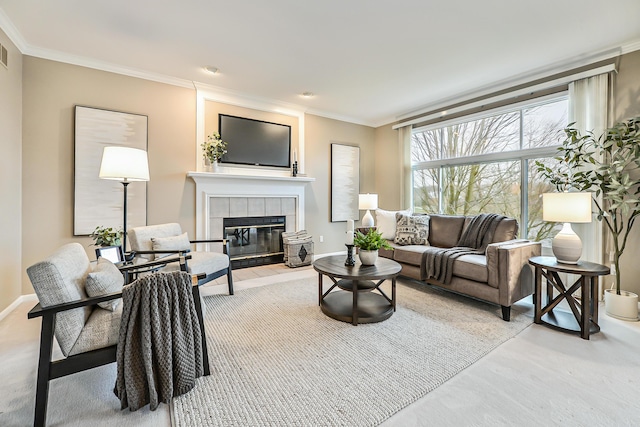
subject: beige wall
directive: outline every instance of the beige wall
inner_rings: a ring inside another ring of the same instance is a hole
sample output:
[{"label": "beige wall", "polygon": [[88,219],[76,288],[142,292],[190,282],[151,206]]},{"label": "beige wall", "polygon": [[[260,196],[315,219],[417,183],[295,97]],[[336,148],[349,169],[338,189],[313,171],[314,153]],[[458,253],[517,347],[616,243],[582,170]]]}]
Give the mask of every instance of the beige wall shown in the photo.
[{"label": "beige wall", "polygon": [[[93,260],[92,241],[87,237],[73,236],[73,109],[75,104],[147,115],[149,128],[148,147],[151,179],[148,184],[148,224],[176,221],[191,235],[195,235],[195,186],[185,173],[196,169],[196,94],[194,89],[183,88],[32,57],[24,57],[24,78],[23,193],[24,203],[22,235],[22,265],[17,271],[22,273],[22,294],[34,292],[24,270],[65,243],[77,241],[83,244]],[[329,159],[331,141],[361,146],[361,191],[375,192],[374,163],[374,128],[307,115],[305,131],[307,175],[317,180],[307,185],[306,228],[315,236],[324,235],[324,243],[318,243],[315,253],[344,251],[344,223],[331,223],[329,216]],[[232,114],[239,111],[235,107],[219,105],[220,109]],[[242,116],[250,110],[241,108]]]},{"label": "beige wall", "polygon": [[[614,105],[614,120],[618,121],[640,116],[640,50],[621,57],[619,64],[619,71],[616,77],[614,89],[615,100]],[[640,224],[637,220],[631,233],[625,250],[620,260],[621,280],[621,286],[625,290],[640,294],[640,264],[638,260],[640,253]],[[605,287],[611,287],[612,278],[605,283]]]},{"label": "beige wall", "polygon": [[[77,241],[83,244],[94,260],[92,241],[87,237],[73,236],[73,154],[74,150],[73,113],[76,104],[139,114],[148,115],[148,149],[150,172],[148,187],[148,223],[179,222],[192,236],[195,232],[195,184],[186,178],[186,172],[195,169],[195,117],[196,95],[194,89],[188,89],[46,60],[25,56],[23,79],[23,183],[22,270],[45,257],[62,244]],[[22,282],[22,293],[26,294],[34,292],[25,273]]]},{"label": "beige wall", "polygon": [[398,131],[392,129],[392,125],[386,125],[375,129],[375,163],[377,170],[382,171],[375,175],[376,188],[379,198],[379,208],[387,210],[400,210],[409,207],[407,202],[407,206],[402,206],[400,187],[401,189],[402,176],[400,166],[401,147],[398,138]]},{"label": "beige wall", "polygon": [[[306,174],[310,177],[314,177],[316,181],[307,185],[305,213],[306,217],[306,228],[314,237],[315,246],[314,250],[316,254],[337,252],[345,250],[345,243],[346,222],[330,222],[330,163],[331,143],[360,146],[360,193],[375,193],[375,161],[374,128],[358,125],[307,114],[305,118],[305,144]],[[324,236],[324,243],[319,243],[319,236]],[[364,216],[364,212],[360,212],[360,217]]]},{"label": "beige wall", "polygon": [[8,69],[0,64],[0,153],[0,236],[0,302],[0,313],[21,295],[21,240],[20,236],[22,204],[21,178],[22,162],[22,55],[5,34],[0,29],[0,43],[8,49]]}]

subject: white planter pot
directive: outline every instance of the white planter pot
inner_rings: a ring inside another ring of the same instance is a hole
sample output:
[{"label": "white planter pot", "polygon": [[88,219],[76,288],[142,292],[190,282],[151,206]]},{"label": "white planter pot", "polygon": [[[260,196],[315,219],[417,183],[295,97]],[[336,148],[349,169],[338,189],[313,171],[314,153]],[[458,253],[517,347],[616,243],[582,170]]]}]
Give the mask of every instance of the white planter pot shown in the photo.
[{"label": "white planter pot", "polygon": [[378,250],[364,250],[360,249],[359,252],[359,256],[360,260],[363,265],[374,265],[377,260],[378,256]]},{"label": "white planter pot", "polygon": [[605,306],[605,310],[608,315],[615,318],[628,321],[638,321],[638,295],[634,293],[622,290],[621,291],[621,295],[618,295],[614,289],[606,289],[604,294]]}]

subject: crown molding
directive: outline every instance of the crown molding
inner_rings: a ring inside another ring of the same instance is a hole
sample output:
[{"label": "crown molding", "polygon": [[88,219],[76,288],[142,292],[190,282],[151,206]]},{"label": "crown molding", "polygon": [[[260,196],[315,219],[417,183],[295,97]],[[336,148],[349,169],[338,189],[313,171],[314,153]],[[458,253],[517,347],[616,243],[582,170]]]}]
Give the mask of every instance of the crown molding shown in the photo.
[{"label": "crown molding", "polygon": [[23,55],[25,52],[28,48],[26,41],[18,30],[13,24],[2,8],[0,8],[0,27],[6,34],[12,42],[18,49]]}]

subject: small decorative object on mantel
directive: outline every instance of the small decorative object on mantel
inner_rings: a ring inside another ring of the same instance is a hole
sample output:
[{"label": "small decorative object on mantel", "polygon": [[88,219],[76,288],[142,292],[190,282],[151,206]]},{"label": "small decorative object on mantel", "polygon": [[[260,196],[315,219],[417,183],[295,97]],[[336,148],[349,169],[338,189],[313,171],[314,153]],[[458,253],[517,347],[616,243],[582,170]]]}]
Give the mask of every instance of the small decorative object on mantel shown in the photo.
[{"label": "small decorative object on mantel", "polygon": [[218,172],[218,164],[223,155],[227,153],[227,142],[221,140],[220,133],[214,132],[211,135],[207,136],[207,140],[201,144],[202,149],[205,162],[205,169],[208,170],[208,164],[210,167],[212,172]]},{"label": "small decorative object on mantel", "polygon": [[384,248],[390,250],[394,249],[388,244],[387,240],[383,238],[381,233],[374,228],[370,228],[367,234],[357,231],[355,235],[354,243],[359,249],[359,256],[360,260],[363,265],[374,265],[378,257],[378,252],[380,248]]}]

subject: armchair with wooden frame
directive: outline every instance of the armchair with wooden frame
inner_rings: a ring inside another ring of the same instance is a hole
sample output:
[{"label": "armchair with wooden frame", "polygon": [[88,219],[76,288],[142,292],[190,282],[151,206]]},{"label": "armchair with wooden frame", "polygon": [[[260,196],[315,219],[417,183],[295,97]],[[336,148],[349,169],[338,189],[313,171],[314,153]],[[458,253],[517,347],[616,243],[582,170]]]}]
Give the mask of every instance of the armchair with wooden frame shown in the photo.
[{"label": "armchair with wooden frame", "polygon": [[[134,227],[128,231],[128,238],[131,249],[135,254],[134,261],[137,259],[156,260],[162,256],[173,255],[183,256],[189,253],[190,259],[187,264],[187,272],[202,278],[198,280],[198,286],[226,275],[229,294],[233,295],[233,287],[232,268],[229,256],[229,240],[222,239],[189,240],[187,233],[183,233],[181,227],[178,223],[167,223],[155,225]],[[221,246],[221,252],[209,250],[191,250],[192,245],[203,245],[210,246],[217,245]],[[168,265],[161,271],[169,271],[178,267],[174,265]]]},{"label": "armchair with wooden frame", "polygon": [[[102,308],[97,305],[123,297],[121,291],[88,298],[85,283],[92,268],[84,248],[78,243],[70,243],[61,247],[46,259],[28,268],[27,272],[40,302],[28,314],[29,319],[42,318],[36,390],[36,398],[34,426],[45,426],[46,420],[49,382],[54,379],[115,362],[122,305],[112,311]],[[144,266],[138,265],[124,265],[119,268],[123,274],[134,274],[142,267],[149,269],[176,263],[179,270],[186,271],[188,256],[172,257],[147,262]],[[204,374],[209,376],[210,372],[199,289],[194,278],[192,290],[203,342],[203,354]],[[65,358],[57,360],[52,360],[54,335]]]}]

